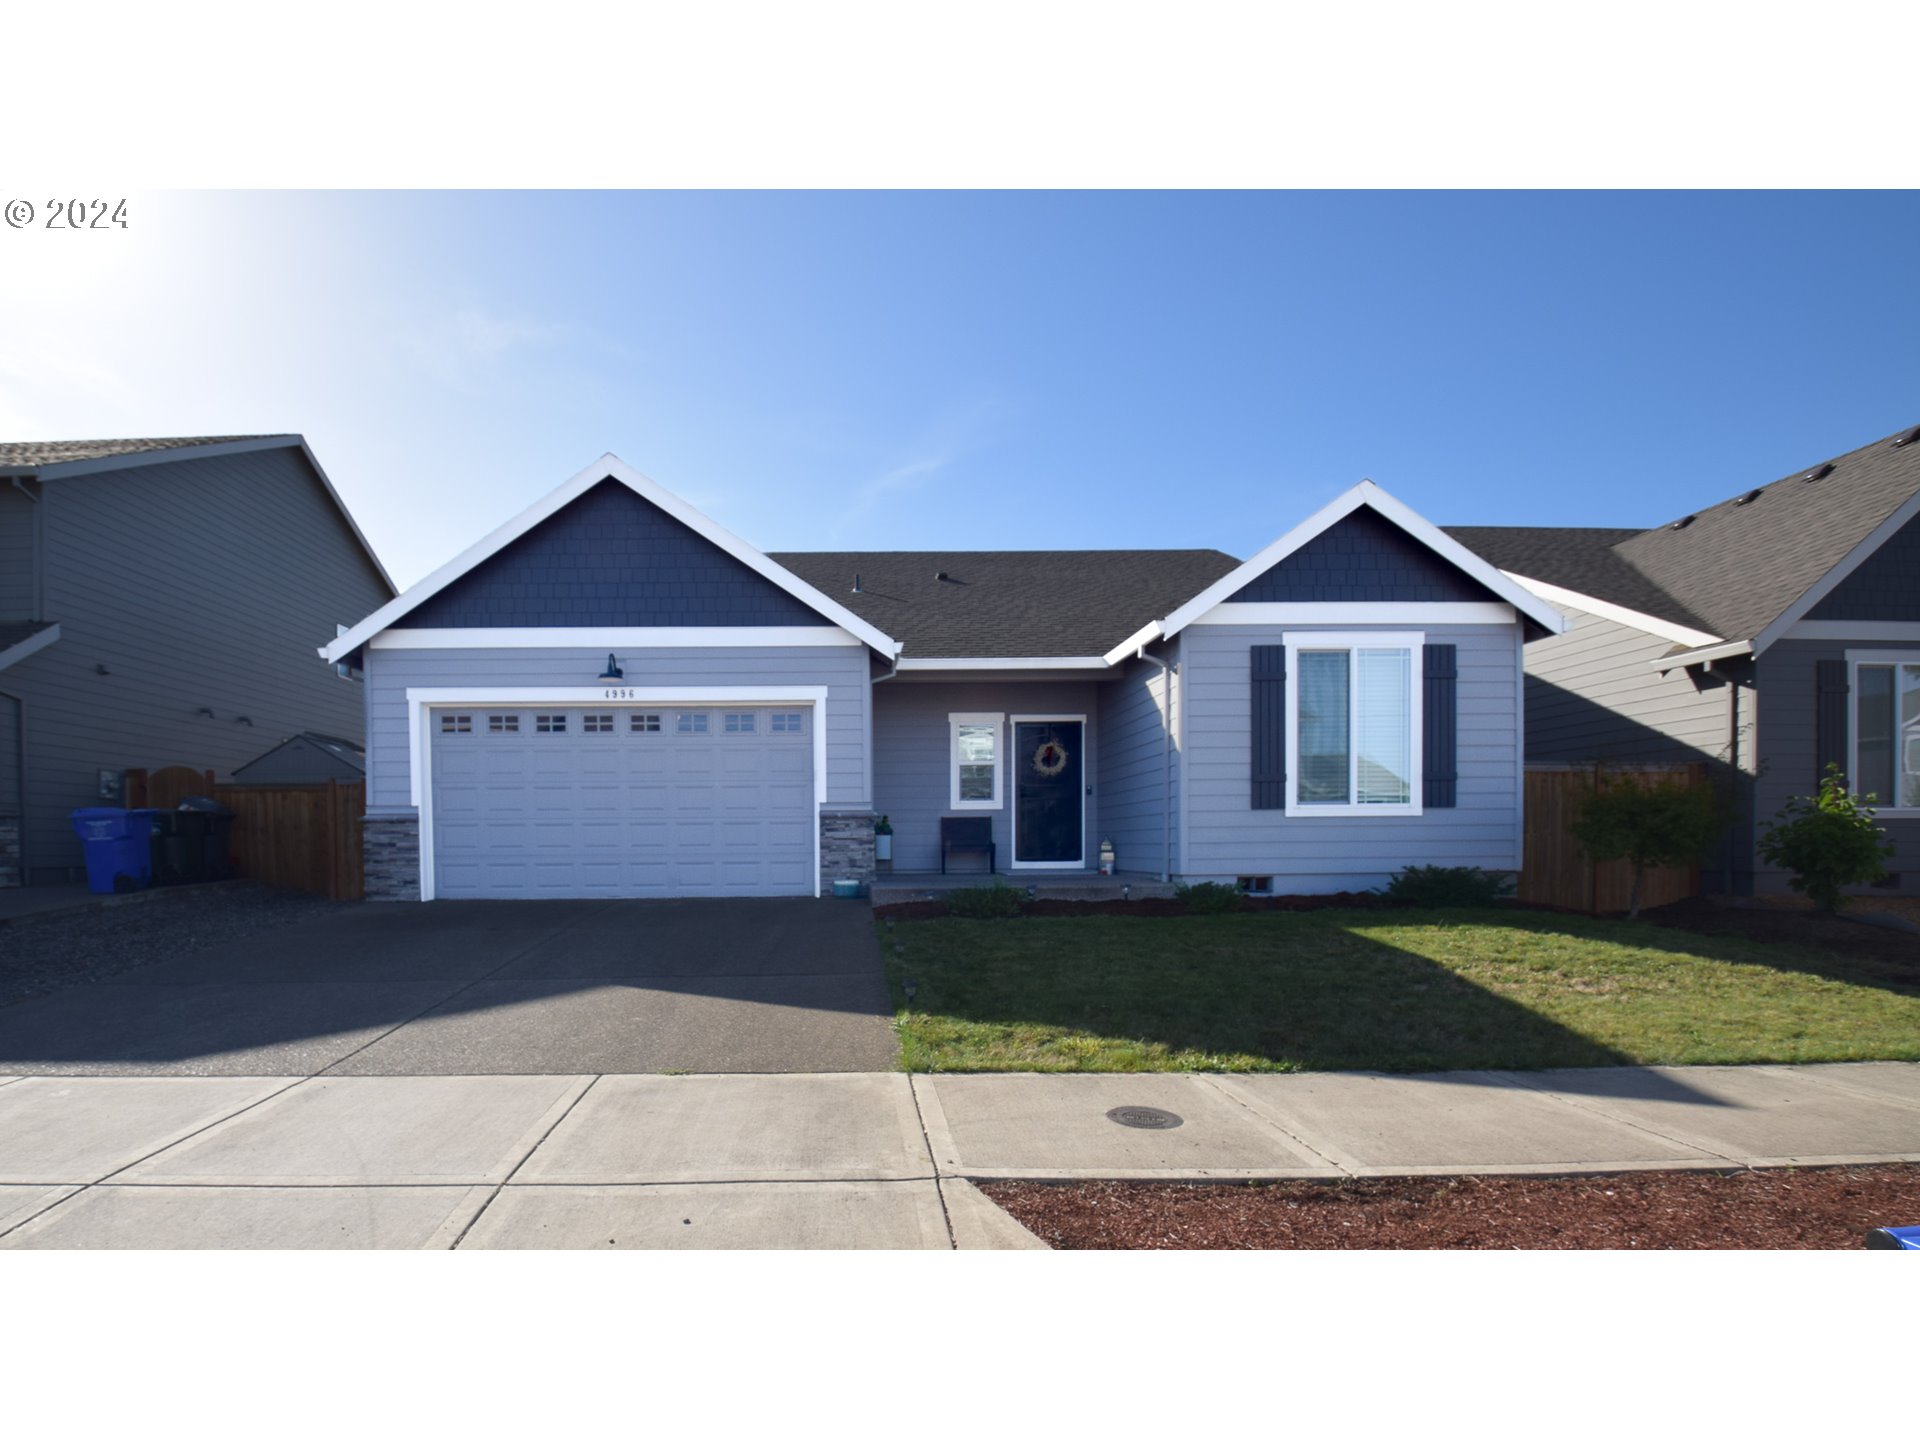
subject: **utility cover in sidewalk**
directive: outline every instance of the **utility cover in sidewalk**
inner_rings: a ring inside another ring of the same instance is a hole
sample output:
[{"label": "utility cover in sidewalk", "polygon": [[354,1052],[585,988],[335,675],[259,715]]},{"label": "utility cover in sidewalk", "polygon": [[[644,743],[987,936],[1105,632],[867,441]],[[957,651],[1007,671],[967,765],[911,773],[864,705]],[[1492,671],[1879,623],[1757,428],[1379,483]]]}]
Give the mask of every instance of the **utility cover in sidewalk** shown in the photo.
[{"label": "utility cover in sidewalk", "polygon": [[1143,1129],[1169,1129],[1179,1127],[1183,1122],[1181,1116],[1169,1111],[1151,1107],[1117,1107],[1106,1112],[1107,1118],[1120,1125]]}]

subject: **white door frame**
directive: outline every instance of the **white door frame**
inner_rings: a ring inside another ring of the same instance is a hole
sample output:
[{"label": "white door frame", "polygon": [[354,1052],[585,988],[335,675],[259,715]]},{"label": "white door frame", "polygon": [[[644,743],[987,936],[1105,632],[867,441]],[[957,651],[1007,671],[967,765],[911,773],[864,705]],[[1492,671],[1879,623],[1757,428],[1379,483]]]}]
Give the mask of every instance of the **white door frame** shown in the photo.
[{"label": "white door frame", "polygon": [[635,687],[616,685],[576,687],[407,687],[411,799],[417,813],[421,901],[435,899],[430,710],[454,707],[549,705],[566,708],[597,708],[602,706],[768,704],[809,705],[812,711],[815,816],[813,826],[813,895],[820,897],[820,812],[826,802],[826,740],[827,688],[822,686],[762,687]]},{"label": "white door frame", "polygon": [[[1087,814],[1086,797],[1091,773],[1087,751],[1088,716],[1083,714],[1014,714],[1008,716],[1008,779],[1010,787],[1009,805],[1011,869],[1040,870],[1081,870],[1087,868]],[[1079,789],[1080,810],[1081,854],[1076,861],[1024,861],[1019,858],[1018,847],[1019,815],[1017,760],[1017,726],[1022,723],[1066,723],[1077,722],[1081,727],[1081,783]]]}]

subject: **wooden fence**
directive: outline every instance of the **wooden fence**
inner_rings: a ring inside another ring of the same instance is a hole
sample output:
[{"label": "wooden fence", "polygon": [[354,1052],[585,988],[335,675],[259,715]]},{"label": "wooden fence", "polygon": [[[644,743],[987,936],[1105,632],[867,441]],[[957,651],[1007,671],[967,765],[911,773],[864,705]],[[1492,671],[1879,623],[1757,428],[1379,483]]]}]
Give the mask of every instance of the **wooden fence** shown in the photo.
[{"label": "wooden fence", "polygon": [[127,804],[132,807],[172,808],[188,796],[211,796],[234,813],[228,850],[232,874],[272,885],[309,891],[336,900],[364,899],[362,824],[365,796],[364,782],[271,786],[215,784],[213,773],[175,765],[150,773],[140,770],[127,771]]},{"label": "wooden fence", "polygon": [[[1598,913],[1623,912],[1628,908],[1633,868],[1626,861],[1596,862],[1585,856],[1571,830],[1581,801],[1596,781],[1593,767],[1528,767],[1525,774],[1525,810],[1524,863],[1517,890],[1517,899]],[[1696,867],[1649,870],[1642,878],[1641,905],[1645,910],[1700,894],[1700,869]],[[1694,785],[1708,784],[1705,764],[1607,768],[1607,782],[1651,784],[1681,780]]]}]

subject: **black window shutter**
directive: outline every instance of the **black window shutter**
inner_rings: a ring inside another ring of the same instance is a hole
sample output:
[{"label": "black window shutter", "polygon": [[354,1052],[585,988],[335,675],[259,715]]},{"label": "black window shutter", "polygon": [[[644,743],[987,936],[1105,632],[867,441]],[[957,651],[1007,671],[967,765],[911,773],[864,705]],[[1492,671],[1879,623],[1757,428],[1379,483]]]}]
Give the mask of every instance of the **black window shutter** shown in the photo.
[{"label": "black window shutter", "polygon": [[1284,645],[1266,645],[1250,647],[1251,731],[1251,809],[1274,810],[1285,808],[1286,772],[1286,678]]},{"label": "black window shutter", "polygon": [[1423,806],[1427,808],[1454,808],[1457,804],[1457,647],[1453,644],[1428,644],[1424,646],[1423,737]]},{"label": "black window shutter", "polygon": [[1849,683],[1847,663],[1840,659],[1816,661],[1815,789],[1824,776],[1828,763],[1836,764],[1844,771],[1847,765]]}]

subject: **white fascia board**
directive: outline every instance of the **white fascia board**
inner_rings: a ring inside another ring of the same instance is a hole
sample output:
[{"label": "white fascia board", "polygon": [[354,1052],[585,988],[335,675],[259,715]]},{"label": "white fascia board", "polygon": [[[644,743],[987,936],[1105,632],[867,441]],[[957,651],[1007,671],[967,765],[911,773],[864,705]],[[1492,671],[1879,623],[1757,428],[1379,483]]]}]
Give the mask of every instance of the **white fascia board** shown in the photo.
[{"label": "white fascia board", "polygon": [[1801,620],[1786,630],[1779,638],[1789,640],[1834,640],[1872,642],[1901,641],[1920,642],[1920,621],[1830,621]]},{"label": "white fascia board", "polygon": [[1516,609],[1503,601],[1480,602],[1225,602],[1191,622],[1197,626],[1232,625],[1341,624],[1511,624],[1517,621]]},{"label": "white fascia board", "polygon": [[604,480],[614,478],[629,489],[888,658],[899,656],[901,644],[831,599],[676,496],[608,453],[401,595],[361,621],[318,653],[330,663],[357,649],[375,635]]},{"label": "white fascia board", "polygon": [[1753,654],[1761,654],[1790,629],[1802,621],[1811,610],[1906,524],[1920,514],[1920,491],[1918,491],[1894,511],[1753,639]]},{"label": "white fascia board", "polygon": [[390,629],[373,636],[366,644],[373,650],[501,649],[528,648],[536,649],[577,648],[600,650],[675,648],[802,647],[859,647],[863,642],[839,626],[639,627],[407,628]]},{"label": "white fascia board", "polygon": [[1738,640],[1680,651],[1648,661],[1649,667],[1664,674],[1673,669],[1756,653],[1754,641]]},{"label": "white fascia board", "polygon": [[0,672],[5,670],[57,642],[61,637],[60,624],[54,623],[30,635],[4,650],[0,650]]},{"label": "white fascia board", "polygon": [[955,671],[1108,669],[1110,662],[1102,657],[1009,657],[900,659],[897,669],[901,671]]},{"label": "white fascia board", "polygon": [[1137,631],[1101,657],[1105,664],[1111,666],[1133,656],[1145,646],[1163,637],[1162,621],[1154,621]]},{"label": "white fascia board", "polygon": [[[1565,633],[1567,622],[1558,611],[1369,480],[1361,481],[1157,623],[1152,638],[1173,636],[1363,505],[1372,509],[1553,634]],[[1134,637],[1109,653],[1109,659],[1129,653],[1144,641]]]},{"label": "white fascia board", "polygon": [[1665,620],[1579,592],[1507,571],[1503,572],[1516,582],[1545,600],[1611,621],[1675,643],[1692,647],[1721,643],[1724,637]]}]

